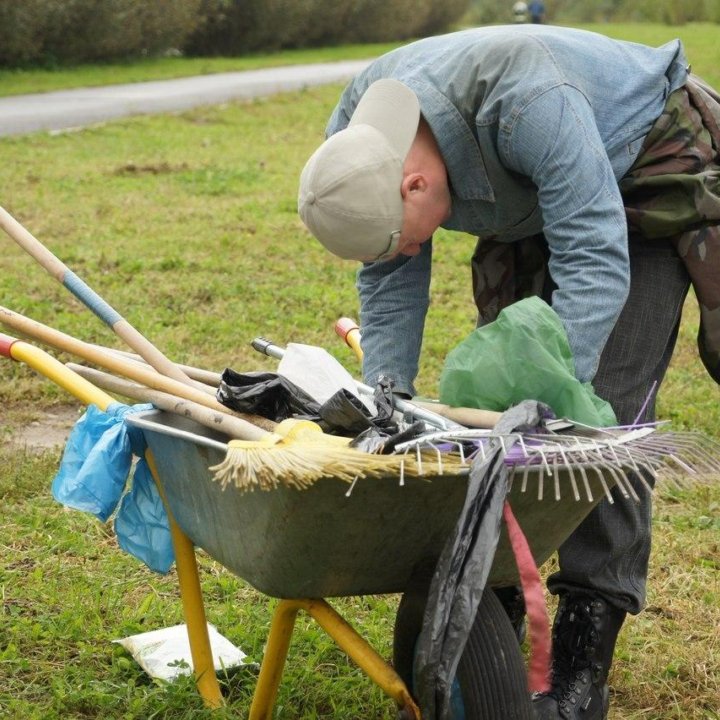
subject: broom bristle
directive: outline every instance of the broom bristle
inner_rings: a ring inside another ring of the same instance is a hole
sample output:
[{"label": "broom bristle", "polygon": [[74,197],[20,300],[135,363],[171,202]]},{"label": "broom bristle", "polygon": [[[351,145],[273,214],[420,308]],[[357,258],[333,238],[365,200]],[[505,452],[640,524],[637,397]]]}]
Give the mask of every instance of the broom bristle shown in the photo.
[{"label": "broom bristle", "polygon": [[400,458],[391,456],[372,455],[332,442],[325,442],[320,439],[301,443],[297,441],[269,443],[265,441],[254,442],[240,441],[230,441],[224,462],[210,468],[214,473],[214,478],[224,488],[231,484],[241,490],[272,490],[281,485],[297,489],[306,489],[322,477],[331,477],[350,483],[356,478],[375,477],[392,474],[398,470]]}]

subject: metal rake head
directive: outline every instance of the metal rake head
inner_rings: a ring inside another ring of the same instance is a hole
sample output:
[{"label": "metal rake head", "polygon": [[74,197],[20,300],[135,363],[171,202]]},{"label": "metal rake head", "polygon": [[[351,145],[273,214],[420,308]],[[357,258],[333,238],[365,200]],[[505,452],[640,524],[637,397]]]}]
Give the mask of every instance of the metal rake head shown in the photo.
[{"label": "metal rake head", "polygon": [[537,486],[538,500],[543,500],[547,485],[557,501],[567,485],[578,502],[584,496],[592,503],[591,478],[597,477],[606,497],[612,503],[611,486],[616,485],[624,498],[639,500],[638,491],[651,491],[655,481],[662,480],[681,487],[704,478],[720,476],[720,443],[699,433],[663,431],[654,426],[627,428],[592,428],[576,425],[572,429],[561,432],[535,432],[500,435],[487,430],[471,430],[445,431],[428,434],[396,446],[395,452],[411,458],[414,471],[420,474],[443,474],[444,468],[458,464],[468,466],[476,457],[484,458],[500,449],[504,463],[513,469],[511,482],[521,482],[521,492],[526,492],[531,483]]}]

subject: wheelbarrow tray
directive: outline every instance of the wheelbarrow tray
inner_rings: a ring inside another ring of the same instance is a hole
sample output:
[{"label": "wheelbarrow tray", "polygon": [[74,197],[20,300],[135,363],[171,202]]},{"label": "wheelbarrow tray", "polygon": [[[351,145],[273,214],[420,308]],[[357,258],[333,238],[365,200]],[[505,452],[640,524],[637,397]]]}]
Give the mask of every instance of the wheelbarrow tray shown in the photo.
[{"label": "wheelbarrow tray", "polygon": [[[304,491],[282,487],[269,491],[242,492],[233,486],[222,488],[208,468],[225,459],[227,437],[179,416],[154,410],[127,416],[126,421],[141,428],[155,459],[171,512],[186,535],[214,559],[266,595],[281,598],[326,597],[403,592],[414,568],[435,562],[454,527],[466,496],[468,474],[443,476],[405,477],[403,486],[396,475],[358,481],[349,493],[349,484],[331,477],[321,479]],[[605,494],[599,477],[589,477],[593,500],[584,495],[578,501],[570,490],[568,471],[559,471],[551,485],[563,487],[558,500],[545,479],[545,491],[539,500],[537,473],[532,471],[525,493],[519,480],[514,482],[508,499],[526,536],[538,565],[545,562]],[[518,583],[516,567],[503,525],[489,580],[494,587]]]}]

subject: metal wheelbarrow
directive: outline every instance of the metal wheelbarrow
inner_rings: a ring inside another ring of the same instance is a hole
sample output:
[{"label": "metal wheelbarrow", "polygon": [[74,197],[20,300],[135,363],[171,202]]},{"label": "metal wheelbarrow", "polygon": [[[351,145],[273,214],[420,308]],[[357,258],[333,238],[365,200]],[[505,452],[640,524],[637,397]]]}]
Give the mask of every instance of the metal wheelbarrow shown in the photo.
[{"label": "metal wheelbarrow", "polygon": [[[209,555],[264,594],[280,599],[273,614],[270,632],[249,716],[250,720],[271,718],[298,611],[306,611],[377,685],[396,702],[401,717],[420,720],[420,712],[407,686],[411,679],[412,646],[417,632],[416,619],[398,616],[395,649],[396,670],[383,660],[323,598],[396,592],[412,598],[428,567],[434,566],[463,506],[467,487],[467,474],[405,477],[402,484],[396,476],[363,479],[349,490],[346,483],[328,476],[302,491],[281,486],[269,492],[242,492],[233,486],[222,488],[209,469],[225,457],[228,438],[179,415],[154,410],[127,416],[125,421],[141,429],[148,445],[146,459],[168,510],[180,590],[198,688],[207,706],[216,707],[224,703],[214,670],[194,549],[201,546]],[[488,590],[478,613],[476,639],[466,650],[468,673],[461,662],[458,673],[464,718],[499,717],[475,710],[487,702],[487,681],[500,683],[488,690],[491,696],[512,675],[517,694],[524,694],[524,672],[517,639],[500,604]],[[534,483],[515,482],[508,497],[516,517],[528,537],[537,565],[543,563],[605,495],[614,479],[599,472],[586,478],[585,495],[536,493]],[[87,404],[106,409],[114,399],[44,352],[26,343],[1,336],[0,354],[24,362]],[[507,537],[503,529],[488,581],[490,588],[517,584],[517,571]],[[477,661],[486,656],[490,644],[495,672],[477,673]],[[561,467],[554,475],[555,485],[575,482]],[[496,663],[497,656],[507,660],[504,665]]]},{"label": "metal wheelbarrow", "polygon": [[[222,489],[207,468],[221,462],[227,449],[225,437],[184,418],[155,410],[130,416],[126,421],[142,429],[152,453],[168,507],[178,526],[190,541],[262,593],[281,600],[276,607],[249,719],[271,718],[297,612],[306,611],[380,688],[396,702],[402,717],[421,718],[405,682],[409,677],[408,668],[397,668],[399,676],[322,598],[415,591],[423,571],[435,564],[461,510],[467,487],[467,475],[407,477],[401,486],[396,476],[361,480],[349,493],[347,483],[324,477],[304,492],[280,486],[271,492],[242,493],[232,486]],[[514,483],[508,500],[531,545],[536,564],[542,565],[601,499],[614,480],[599,475],[589,477],[591,493],[578,500],[570,493],[542,496],[519,481]],[[517,567],[503,528],[488,583],[492,587],[505,587],[518,583]],[[524,676],[517,640],[501,607],[488,609],[485,601],[480,610],[505,621],[503,642],[508,643],[516,675]],[[466,718],[479,717],[472,709],[472,698],[482,693],[482,687],[461,688]],[[413,639],[396,637],[396,658]],[[488,678],[476,675],[467,677],[464,683],[486,683]],[[554,482],[569,482],[562,469]]]}]

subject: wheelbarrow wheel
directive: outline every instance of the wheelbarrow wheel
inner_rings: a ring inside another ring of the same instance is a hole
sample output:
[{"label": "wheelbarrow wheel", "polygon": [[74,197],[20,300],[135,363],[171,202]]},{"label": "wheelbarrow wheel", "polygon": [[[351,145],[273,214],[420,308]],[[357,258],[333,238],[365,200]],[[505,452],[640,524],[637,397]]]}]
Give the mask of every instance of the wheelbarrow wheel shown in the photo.
[{"label": "wheelbarrow wheel", "polygon": [[[451,717],[455,720],[530,720],[534,718],[527,687],[527,676],[517,636],[503,607],[493,591],[487,588],[484,593],[464,651],[459,664],[453,688]],[[428,581],[415,583],[407,589],[400,602],[395,622],[393,656],[395,669],[413,694],[413,664],[416,642],[421,629],[427,595]]]}]

